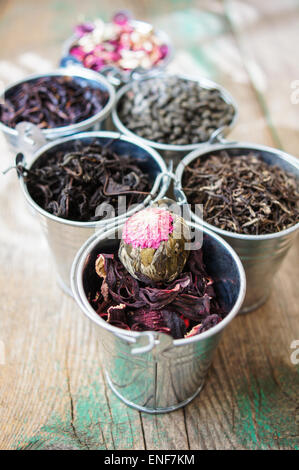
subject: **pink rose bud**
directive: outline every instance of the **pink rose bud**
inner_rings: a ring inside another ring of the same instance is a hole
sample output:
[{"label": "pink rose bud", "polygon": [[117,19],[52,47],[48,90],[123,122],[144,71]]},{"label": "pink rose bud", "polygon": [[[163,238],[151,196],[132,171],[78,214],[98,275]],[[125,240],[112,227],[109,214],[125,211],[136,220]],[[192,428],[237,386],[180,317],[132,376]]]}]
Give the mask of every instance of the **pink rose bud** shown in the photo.
[{"label": "pink rose bud", "polygon": [[130,16],[128,12],[124,11],[121,11],[117,13],[113,16],[112,22],[116,24],[122,26],[127,24],[130,18]]},{"label": "pink rose bud", "polygon": [[87,22],[85,23],[80,24],[75,27],[75,34],[79,37],[81,37],[88,33],[92,32],[94,30],[94,26],[93,24],[89,22],[88,24]]},{"label": "pink rose bud", "polygon": [[165,58],[168,54],[169,50],[168,46],[166,44],[162,44],[164,45],[161,45],[159,49],[160,49],[161,57],[161,58]]},{"label": "pink rose bud", "polygon": [[84,58],[86,54],[83,49],[79,46],[74,46],[70,51],[70,55],[74,56],[77,59],[81,61],[83,61]]}]

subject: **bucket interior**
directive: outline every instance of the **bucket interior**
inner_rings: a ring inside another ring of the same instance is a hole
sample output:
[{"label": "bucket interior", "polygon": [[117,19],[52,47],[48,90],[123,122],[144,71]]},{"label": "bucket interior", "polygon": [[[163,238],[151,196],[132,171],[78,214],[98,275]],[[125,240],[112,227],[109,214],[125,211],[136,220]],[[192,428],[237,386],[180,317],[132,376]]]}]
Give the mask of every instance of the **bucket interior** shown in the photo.
[{"label": "bucket interior", "polygon": [[[275,166],[289,174],[293,175],[296,179],[297,183],[299,183],[299,165],[298,160],[294,157],[278,150],[260,146],[251,146],[248,144],[244,144],[234,146],[224,145],[208,151],[195,155],[190,154],[184,158],[187,162],[183,160],[176,173],[178,187],[184,188],[184,182],[185,170],[187,166],[191,165],[198,160],[204,162],[208,160],[212,156],[218,156],[225,152],[232,158],[240,156],[249,156],[250,154],[254,154],[260,157],[264,162],[270,166]],[[231,232],[227,230],[223,230],[212,224],[207,222],[203,219],[204,225],[212,231],[216,231],[219,235],[239,238],[242,237],[246,238],[250,236],[243,233]],[[263,236],[271,238],[272,234],[267,234],[265,235],[251,235],[253,237],[261,240]],[[188,197],[182,188],[178,191],[181,192],[180,197],[186,196],[187,205],[189,203]],[[294,220],[294,225],[290,226],[289,230],[298,225],[296,220]],[[193,207],[192,212],[195,220],[198,220],[198,216],[195,215]],[[274,235],[284,234],[284,230],[274,233]],[[240,254],[237,247],[233,244],[234,248],[240,256]],[[231,245],[231,240],[229,242]]]},{"label": "bucket interior", "polygon": [[[257,154],[261,157],[263,161],[269,165],[277,165],[285,171],[296,175],[299,180],[299,168],[295,168],[294,165],[287,160],[282,157],[274,151],[259,148],[259,147],[237,147],[225,147],[218,149],[212,150],[208,152],[204,153],[193,159],[190,163],[195,162],[198,158],[204,161],[213,155],[217,156],[224,151],[230,156],[233,157],[243,155],[249,155],[253,153]],[[182,178],[182,180],[184,176],[184,172]]]},{"label": "bucket interior", "polygon": [[[209,234],[204,233],[203,240],[203,258],[207,268],[207,272],[214,278],[214,288],[221,306],[229,313],[232,309],[237,301],[240,294],[241,284],[240,273],[236,262],[229,250],[215,238]],[[100,286],[100,280],[95,271],[95,262],[99,254],[104,253],[117,253],[119,245],[118,233],[115,230],[115,239],[103,239],[96,244],[87,256],[84,266],[82,276],[82,283],[86,297],[89,292],[90,298],[94,298]]]},{"label": "bucket interior", "polygon": [[79,141],[87,146],[93,143],[101,144],[102,146],[109,145],[109,149],[116,153],[120,156],[125,155],[129,155],[133,157],[137,166],[145,173],[149,175],[149,179],[154,183],[155,179],[162,170],[159,164],[147,150],[132,143],[121,139],[106,137],[96,137],[88,137],[68,140],[62,143],[55,145],[38,157],[32,165],[32,169],[45,165],[49,156],[55,155],[57,151],[64,151],[68,153],[76,150],[76,141]]},{"label": "bucket interior", "polygon": [[[94,89],[98,89],[104,92],[108,93],[107,97],[102,104],[102,109],[106,106],[109,100],[109,91],[105,84],[99,81],[79,76],[70,76],[66,73],[65,77],[68,77],[75,83],[79,84],[82,88],[86,88],[88,86]],[[33,84],[42,78],[47,77],[47,75],[26,80],[25,80],[7,89],[4,95],[4,99],[9,99],[13,96],[18,93],[24,83]],[[62,74],[53,75],[49,75],[49,77],[53,78],[57,78],[65,76]],[[72,124],[66,124],[58,127],[66,127]],[[92,113],[89,118],[94,117]],[[77,124],[84,121],[79,121]]]},{"label": "bucket interior", "polygon": [[[132,161],[146,176],[148,180],[148,191],[152,191],[152,195],[162,197],[166,193],[167,186],[159,184],[157,177],[164,172],[163,162],[161,162],[145,149],[129,141],[110,136],[102,136],[88,135],[84,136],[68,138],[42,151],[40,155],[36,157],[33,163],[28,167],[31,169],[41,168],[48,165],[49,159],[55,160],[58,153],[70,153],[78,151],[78,143],[80,150],[91,144],[99,144],[102,146],[109,145],[109,149],[116,153],[120,158],[120,162],[122,156],[128,155],[132,157]],[[137,204],[141,204],[149,202],[150,196],[146,194],[141,194],[135,202],[131,202],[127,209],[130,210]],[[37,200],[29,183],[25,183],[26,187],[26,193],[30,194],[30,199],[34,201],[36,205],[44,210]],[[120,212],[117,215],[118,217],[124,213]],[[117,205],[114,209],[117,210]]]}]

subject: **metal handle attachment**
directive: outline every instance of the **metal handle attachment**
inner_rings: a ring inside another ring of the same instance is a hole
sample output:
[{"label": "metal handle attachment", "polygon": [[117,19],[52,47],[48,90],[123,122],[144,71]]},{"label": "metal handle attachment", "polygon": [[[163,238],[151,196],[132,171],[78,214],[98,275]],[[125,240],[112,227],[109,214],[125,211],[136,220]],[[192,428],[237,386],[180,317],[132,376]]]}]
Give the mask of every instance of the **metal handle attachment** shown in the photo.
[{"label": "metal handle attachment", "polygon": [[146,337],[148,338],[148,344],[139,347],[135,347],[131,349],[131,353],[132,355],[136,355],[143,354],[149,352],[154,348],[155,344],[155,337],[153,333],[148,331],[146,332],[140,333],[140,334],[139,338]]},{"label": "metal handle attachment", "polygon": [[27,164],[31,162],[34,154],[39,148],[46,144],[46,140],[41,130],[35,125],[29,122],[21,122],[16,125],[16,130],[18,134],[17,141],[17,145],[18,147],[26,157]]},{"label": "metal handle attachment", "polygon": [[208,145],[221,144],[228,144],[226,145],[237,143],[237,141],[230,141],[224,138],[223,132],[225,128],[225,126],[224,126],[220,128],[215,130],[211,135],[211,136],[208,142]]},{"label": "metal handle attachment", "polygon": [[116,336],[122,340],[135,345],[135,344],[138,345],[138,343],[143,341],[143,339],[147,338],[148,340],[147,344],[146,344],[142,346],[136,346],[131,348],[131,354],[134,355],[138,355],[143,354],[149,352],[154,348],[156,343],[156,339],[154,333],[153,333],[149,331],[139,333],[138,338],[119,333],[115,333],[114,331],[115,336]]}]

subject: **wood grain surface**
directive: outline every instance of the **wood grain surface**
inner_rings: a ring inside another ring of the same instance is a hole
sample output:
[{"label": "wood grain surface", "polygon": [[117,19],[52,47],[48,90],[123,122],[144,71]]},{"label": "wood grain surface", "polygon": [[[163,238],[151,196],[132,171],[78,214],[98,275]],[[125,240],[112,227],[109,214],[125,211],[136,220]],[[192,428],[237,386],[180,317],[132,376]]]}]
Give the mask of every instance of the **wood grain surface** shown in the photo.
[{"label": "wood grain surface", "polygon": [[[253,313],[237,317],[225,331],[203,391],[189,406],[170,414],[155,416],[143,414],[127,407],[114,396],[105,382],[96,333],[72,299],[65,295],[56,284],[55,273],[46,244],[37,221],[25,205],[15,173],[11,171],[0,179],[0,284],[1,298],[0,321],[0,449],[299,449],[299,435],[298,366],[291,361],[292,343],[299,339],[298,242],[293,246],[275,280],[271,297],[265,305]],[[102,2],[70,0],[36,2],[32,0],[1,0],[0,5],[0,82],[4,85],[30,73],[52,69],[58,64],[62,41],[70,35],[73,25],[84,18],[91,19],[99,15],[107,19],[119,8],[129,8],[137,18],[149,20],[169,33],[176,47],[176,56],[169,70],[203,75],[224,85],[234,96],[239,106],[239,119],[229,138],[272,145],[298,156],[299,138],[298,132],[299,104],[292,103],[292,83],[299,78],[298,55],[299,1],[259,0],[225,2],[217,1],[126,1]],[[0,135],[1,171],[13,162],[13,156]]]}]

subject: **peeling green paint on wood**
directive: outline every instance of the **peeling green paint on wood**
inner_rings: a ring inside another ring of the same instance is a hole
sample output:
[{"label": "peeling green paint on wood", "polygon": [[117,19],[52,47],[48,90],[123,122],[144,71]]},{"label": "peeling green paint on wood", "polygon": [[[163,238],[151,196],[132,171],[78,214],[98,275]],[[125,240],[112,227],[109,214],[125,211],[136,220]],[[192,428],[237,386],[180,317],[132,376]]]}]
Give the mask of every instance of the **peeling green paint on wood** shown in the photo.
[{"label": "peeling green paint on wood", "polygon": [[275,381],[272,376],[266,379],[251,375],[249,383],[245,378],[241,384],[236,399],[239,411],[239,415],[235,422],[235,431],[240,444],[246,448],[251,449],[268,449],[280,447],[294,449],[299,449],[299,429],[298,425],[299,411],[299,402],[294,403],[294,398],[299,389],[298,370],[294,365],[289,367],[280,368],[280,384]]}]

